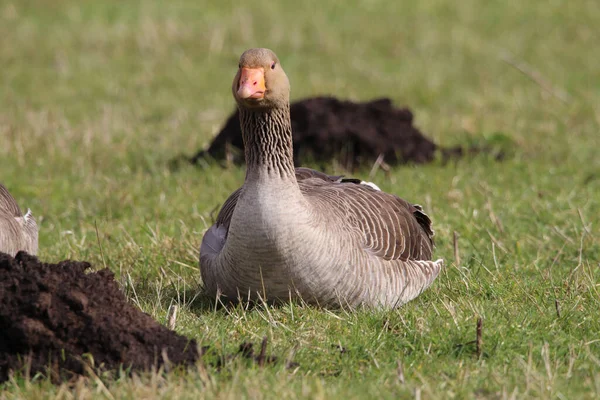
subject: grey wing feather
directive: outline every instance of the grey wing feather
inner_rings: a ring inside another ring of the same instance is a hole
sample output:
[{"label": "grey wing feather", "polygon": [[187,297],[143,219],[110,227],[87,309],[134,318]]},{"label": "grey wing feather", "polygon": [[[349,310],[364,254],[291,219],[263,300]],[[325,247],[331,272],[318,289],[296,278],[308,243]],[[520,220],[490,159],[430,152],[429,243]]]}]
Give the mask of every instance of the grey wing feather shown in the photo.
[{"label": "grey wing feather", "polygon": [[38,249],[38,226],[30,210],[24,215],[13,197],[4,186],[0,183],[0,251],[6,252],[13,255],[20,250],[26,251],[30,254],[35,255]]},{"label": "grey wing feather", "polygon": [[0,183],[0,213],[7,214],[14,217],[22,217],[23,215],[16,201],[8,191],[5,186]]},{"label": "grey wing feather", "polygon": [[218,254],[224,246],[226,238],[227,233],[227,229],[225,226],[213,225],[207,231],[203,237],[200,250],[200,254],[204,256],[211,254]]},{"label": "grey wing feather", "polygon": [[310,185],[302,185],[301,188],[307,197],[312,199],[318,209],[337,210],[338,217],[345,218],[348,229],[359,230],[365,247],[373,254],[388,260],[431,260],[433,245],[433,233],[430,219],[421,209],[391,194],[375,190],[365,185],[346,183],[332,185],[324,184],[316,185],[312,181]]},{"label": "grey wing feather", "polygon": [[319,171],[308,168],[302,167],[297,167],[295,170],[295,174],[297,181],[302,181],[308,179],[316,178],[322,180],[326,182],[340,182],[344,176],[332,176]]},{"label": "grey wing feather", "polygon": [[239,188],[231,194],[229,198],[225,202],[219,212],[215,225],[218,226],[224,226],[228,230],[231,219],[236,206],[237,202],[243,188]]}]

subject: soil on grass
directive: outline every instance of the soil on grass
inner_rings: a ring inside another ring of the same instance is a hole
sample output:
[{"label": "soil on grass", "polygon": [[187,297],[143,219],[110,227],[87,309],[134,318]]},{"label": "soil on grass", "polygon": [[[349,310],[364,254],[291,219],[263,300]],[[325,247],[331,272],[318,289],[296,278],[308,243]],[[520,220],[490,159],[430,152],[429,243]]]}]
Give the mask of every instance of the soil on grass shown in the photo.
[{"label": "soil on grass", "polygon": [[20,251],[15,258],[0,252],[0,382],[7,380],[10,370],[28,369],[31,377],[37,372],[49,372],[53,380],[57,381],[86,373],[86,364],[90,366],[92,358],[95,370],[112,370],[122,366],[134,370],[146,370],[164,365],[167,361],[170,365],[195,363],[199,356],[196,342],[178,334],[161,325],[151,317],[129,303],[109,270],[105,269],[95,272],[89,272],[90,264],[86,262],[64,261],[57,264],[42,263],[35,257]]}]

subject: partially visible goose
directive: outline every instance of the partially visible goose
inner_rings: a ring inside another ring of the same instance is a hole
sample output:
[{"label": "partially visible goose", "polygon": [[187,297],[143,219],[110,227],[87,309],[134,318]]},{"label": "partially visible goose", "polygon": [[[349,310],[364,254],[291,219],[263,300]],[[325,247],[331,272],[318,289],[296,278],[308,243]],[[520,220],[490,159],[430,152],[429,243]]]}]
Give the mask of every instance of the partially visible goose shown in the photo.
[{"label": "partially visible goose", "polygon": [[36,255],[38,247],[38,228],[30,209],[24,216],[15,200],[4,186],[0,182],[0,251],[13,256],[19,251],[23,250],[32,255]]},{"label": "partially visible goose", "polygon": [[241,298],[280,300],[301,297],[304,301],[325,306],[346,306],[395,307],[414,299],[434,281],[443,266],[443,260],[432,261],[433,233],[430,220],[420,207],[357,180],[345,180],[305,168],[294,169],[289,104],[289,81],[275,54],[267,49],[251,49],[242,54],[232,88],[234,97],[239,107],[247,168],[245,182],[224,204],[215,223],[204,235],[200,251],[200,267],[206,291],[211,295],[222,294],[233,300]]}]

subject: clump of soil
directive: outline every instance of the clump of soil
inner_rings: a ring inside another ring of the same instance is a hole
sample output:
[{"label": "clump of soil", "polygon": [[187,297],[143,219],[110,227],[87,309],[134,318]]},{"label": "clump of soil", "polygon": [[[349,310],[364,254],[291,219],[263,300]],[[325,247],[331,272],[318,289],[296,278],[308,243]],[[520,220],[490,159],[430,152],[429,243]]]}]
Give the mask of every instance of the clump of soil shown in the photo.
[{"label": "clump of soil", "polygon": [[[402,163],[424,163],[432,161],[438,149],[445,158],[462,155],[461,148],[441,149],[413,125],[413,113],[407,108],[395,108],[390,99],[384,98],[362,103],[343,101],[333,97],[315,97],[292,103],[290,108],[292,126],[295,162],[297,166],[308,161],[326,162],[336,160],[347,169],[351,170],[361,165],[368,164],[372,165],[376,160],[391,165]],[[238,112],[236,111],[229,117],[224,126],[208,148],[197,153],[189,161],[195,164],[208,157],[218,160],[227,159],[236,163],[243,163],[244,159],[242,138]]]},{"label": "clump of soil", "polygon": [[15,258],[0,252],[0,382],[7,380],[10,370],[18,370],[26,366],[31,374],[49,371],[54,380],[61,380],[70,376],[85,374],[85,365],[91,362],[81,355],[85,353],[92,355],[95,367],[104,370],[115,369],[121,366],[135,370],[145,370],[163,365],[167,361],[172,364],[192,364],[199,358],[196,342],[171,331],[129,303],[108,269],[86,273],[90,266],[88,262],[66,261],[55,264],[40,263],[36,257],[20,252]]}]

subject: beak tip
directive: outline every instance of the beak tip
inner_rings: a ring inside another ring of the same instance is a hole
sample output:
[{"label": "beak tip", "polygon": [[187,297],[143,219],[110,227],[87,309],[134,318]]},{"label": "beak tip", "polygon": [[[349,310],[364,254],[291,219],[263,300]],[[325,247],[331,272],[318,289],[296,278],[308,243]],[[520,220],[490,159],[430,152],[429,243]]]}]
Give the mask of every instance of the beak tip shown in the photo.
[{"label": "beak tip", "polygon": [[248,98],[251,94],[247,86],[242,85],[242,86],[239,87],[237,91],[237,94],[239,98],[244,99]]},{"label": "beak tip", "polygon": [[262,69],[242,68],[237,95],[241,100],[250,99],[263,99],[266,90],[265,85],[264,72]]}]

